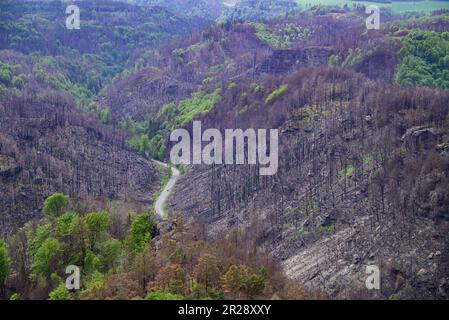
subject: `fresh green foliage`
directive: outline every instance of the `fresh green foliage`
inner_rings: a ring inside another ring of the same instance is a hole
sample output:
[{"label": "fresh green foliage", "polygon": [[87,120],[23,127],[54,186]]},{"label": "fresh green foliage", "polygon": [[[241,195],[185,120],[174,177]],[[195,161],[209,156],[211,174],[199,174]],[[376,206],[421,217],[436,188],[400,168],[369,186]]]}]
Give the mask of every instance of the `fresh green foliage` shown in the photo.
[{"label": "fresh green foliage", "polygon": [[130,237],[129,242],[131,247],[134,251],[138,252],[142,251],[145,247],[151,240],[155,229],[155,225],[150,216],[149,213],[143,213],[136,217],[132,223],[130,233]]},{"label": "fresh green foliage", "polygon": [[256,30],[256,34],[259,39],[264,42],[275,48],[282,48],[286,46],[286,44],[282,42],[282,41],[276,34],[272,32],[267,28],[265,24],[261,23],[254,23],[254,26]]},{"label": "fresh green foliage", "polygon": [[14,301],[21,300],[21,295],[17,293],[15,293],[11,295],[9,299],[10,301]]},{"label": "fresh green foliage", "polygon": [[119,265],[119,261],[122,251],[122,245],[120,241],[116,239],[111,239],[104,242],[101,246],[101,254],[100,258],[103,271],[112,270],[117,269]]},{"label": "fresh green foliage", "polygon": [[252,298],[256,296],[261,294],[265,286],[268,276],[267,271],[263,268],[261,268],[258,273],[252,272],[247,266],[243,265],[232,265],[228,270],[223,277],[223,281],[226,292],[232,293],[239,298],[241,294],[245,294],[247,298]]},{"label": "fresh green foliage", "polygon": [[284,85],[283,85],[271,93],[269,94],[265,100],[265,104],[268,105],[272,104],[273,102],[285,93],[286,93],[288,89],[288,85],[286,84]]},{"label": "fresh green foliage", "polygon": [[27,231],[28,245],[29,243],[30,250],[33,256],[36,252],[49,237],[51,236],[52,232],[52,225],[53,224],[49,223],[47,224],[43,224],[39,225],[35,231],[31,230]]},{"label": "fresh green foliage", "polygon": [[256,30],[256,36],[262,41],[266,43],[272,47],[280,49],[289,47],[293,43],[299,42],[303,41],[307,39],[311,36],[311,31],[307,28],[303,28],[292,23],[282,24],[271,26],[261,23],[252,23]]},{"label": "fresh green foliage", "polygon": [[[348,55],[345,60],[342,64],[342,66],[347,67],[355,67],[357,66],[361,63],[362,59],[362,52],[360,48],[356,48],[356,50],[352,50],[350,47],[348,54]],[[335,63],[336,61],[334,60],[333,62]]]},{"label": "fresh green foliage", "polygon": [[324,226],[319,226],[318,231],[319,229],[319,232],[327,235],[331,235],[335,234],[336,230],[336,228],[335,224],[332,224]]},{"label": "fresh green foliage", "polygon": [[[176,220],[176,227],[173,231],[173,238],[160,243],[161,247],[155,251],[150,243],[156,229],[151,215],[147,212],[136,216],[133,212],[129,212],[129,219],[123,219],[119,227],[127,230],[121,239],[114,238],[115,225],[108,230],[108,212],[96,212],[83,215],[70,211],[55,219],[44,218],[25,225],[8,243],[9,248],[16,246],[18,237],[24,237],[28,244],[8,258],[5,242],[0,241],[0,285],[12,272],[11,268],[21,268],[22,259],[29,259],[31,267],[23,274],[30,282],[31,293],[19,288],[16,294],[12,295],[11,299],[29,299],[36,293],[49,292],[49,300],[106,299],[135,299],[164,300],[203,299],[221,299],[243,295],[247,298],[265,298],[264,288],[274,280],[263,266],[256,272],[245,264],[257,262],[246,249],[236,247],[227,255],[221,254],[230,247],[225,243],[205,245],[203,241],[194,239],[185,233],[182,220]],[[64,282],[66,278],[65,269],[67,265],[76,265],[80,267],[81,277],[81,290],[74,292],[67,290]],[[264,259],[256,263],[265,266]],[[281,289],[284,293],[287,287],[282,284]]]},{"label": "fresh green foliage", "polygon": [[201,91],[193,93],[190,99],[182,100],[179,104],[177,110],[177,115],[175,119],[176,125],[182,125],[192,121],[197,115],[203,114],[207,114],[215,105],[219,101],[221,97],[221,91],[222,90],[218,89],[211,93],[208,93],[204,91]]},{"label": "fresh green foliage", "polygon": [[251,90],[252,88],[254,92],[257,93],[263,92],[264,88],[262,84],[259,84],[255,82],[251,84]]},{"label": "fresh green foliage", "polygon": [[50,292],[49,296],[49,300],[62,300],[60,301],[67,300],[73,300],[72,295],[66,287],[65,284],[61,283],[58,287],[51,292]]},{"label": "fresh green foliage", "polygon": [[13,71],[12,66],[11,66],[8,64],[0,62],[0,83],[5,84],[3,85],[9,86],[11,83],[12,79],[12,75]]},{"label": "fresh green foliage", "polygon": [[154,291],[156,292],[151,292],[147,294],[146,300],[184,300],[184,298],[182,295],[170,293],[168,292],[158,291]]},{"label": "fresh green foliage", "polygon": [[353,174],[355,170],[354,166],[350,165],[348,166],[339,172],[339,176],[340,180],[344,181],[345,180],[351,175]]},{"label": "fresh green foliage", "polygon": [[335,55],[331,55],[329,58],[328,62],[329,66],[334,67],[340,66],[341,64],[341,59],[339,55],[337,54]]},{"label": "fresh green foliage", "polygon": [[[79,223],[79,218],[77,214],[73,212],[68,212],[57,218],[56,223],[56,233],[58,237],[63,238],[72,235],[75,231],[75,229]],[[46,233],[47,231],[47,238],[50,231],[51,225],[49,224],[48,223]]]},{"label": "fresh green foliage", "polygon": [[5,244],[1,239],[0,242],[0,288],[3,283],[10,274],[11,271],[10,260],[7,249]]},{"label": "fresh green foliage", "polygon": [[100,257],[93,252],[93,251],[88,250],[85,257],[84,262],[84,267],[86,271],[90,274],[92,274],[99,271],[101,267],[101,262]]},{"label": "fresh green foliage", "polygon": [[229,90],[231,91],[236,89],[237,88],[237,84],[235,82],[231,82],[228,86],[228,90]]},{"label": "fresh green foliage", "polygon": [[[166,150],[165,145],[165,139],[167,132],[175,128],[190,122],[200,115],[204,115],[211,111],[221,98],[221,89],[218,88],[212,92],[202,90],[192,93],[191,98],[182,100],[178,103],[173,103],[165,104],[157,114],[157,121],[151,128],[147,127],[146,132],[139,135],[135,135],[128,143],[131,148],[145,155],[161,160],[165,157]],[[147,137],[150,131],[155,132],[154,136],[150,141]]]},{"label": "fresh green foliage", "polygon": [[236,115],[238,116],[242,116],[246,113],[247,113],[249,109],[248,105],[247,105],[243,107],[238,110]]},{"label": "fresh green foliage", "polygon": [[108,228],[110,223],[109,214],[108,212],[94,212],[88,214],[85,218],[89,236],[90,243],[92,247],[105,237]]},{"label": "fresh green foliage", "polygon": [[292,42],[294,42],[306,40],[310,37],[312,33],[310,29],[306,28],[303,28],[293,23],[289,23],[284,25],[281,31],[283,34],[284,42],[285,40],[289,44]]},{"label": "fresh green foliage", "polygon": [[19,74],[21,75],[14,76],[12,80],[12,84],[15,88],[19,89],[23,89],[25,85],[26,81],[26,76],[23,74]]},{"label": "fresh green foliage", "polygon": [[0,85],[8,87],[12,87],[18,89],[23,89],[26,83],[26,75],[18,71],[23,66],[19,65],[11,65],[7,63],[0,62]]},{"label": "fresh green foliage", "polygon": [[242,1],[232,8],[225,11],[219,19],[220,22],[251,21],[265,21],[271,18],[276,17],[283,16],[298,9],[299,7],[297,2],[292,0],[285,0],[281,1],[277,0],[260,0],[256,1]]},{"label": "fresh green foliage", "polygon": [[113,121],[112,120],[109,109],[106,108],[102,108],[99,113],[99,117],[100,121],[104,124],[109,124]]},{"label": "fresh green foliage", "polygon": [[165,156],[166,151],[165,142],[160,134],[155,135],[151,140],[146,133],[143,133],[138,135],[134,135],[128,142],[129,147],[142,155],[147,157],[151,157],[159,160],[163,160]]}]

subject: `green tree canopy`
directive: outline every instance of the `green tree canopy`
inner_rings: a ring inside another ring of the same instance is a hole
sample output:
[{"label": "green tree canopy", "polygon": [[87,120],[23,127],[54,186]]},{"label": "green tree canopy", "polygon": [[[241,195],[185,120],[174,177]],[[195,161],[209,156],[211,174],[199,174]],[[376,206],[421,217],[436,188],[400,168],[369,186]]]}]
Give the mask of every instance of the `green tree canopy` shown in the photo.
[{"label": "green tree canopy", "polygon": [[108,212],[94,212],[88,214],[85,218],[89,234],[89,238],[91,246],[92,247],[98,244],[98,243],[105,235],[110,223],[109,215]]},{"label": "green tree canopy", "polygon": [[55,258],[58,254],[58,252],[61,246],[58,240],[53,238],[49,238],[45,240],[37,251],[34,258],[34,262],[32,266],[32,277],[37,278],[39,275],[48,274],[55,271],[56,267],[52,269],[52,268],[57,262]]},{"label": "green tree canopy", "polygon": [[0,287],[2,284],[6,279],[9,275],[11,271],[10,260],[7,249],[5,244],[1,239],[0,242]]},{"label": "green tree canopy", "polygon": [[43,210],[44,214],[50,217],[55,217],[60,215],[67,205],[69,198],[68,196],[63,194],[64,193],[56,193],[50,196],[45,200]]},{"label": "green tree canopy", "polygon": [[145,212],[140,215],[136,217],[132,223],[130,233],[130,243],[133,250],[139,252],[143,250],[147,244],[151,241],[154,231],[155,225],[151,218],[150,219],[150,214]]},{"label": "green tree canopy", "polygon": [[449,32],[439,32],[416,30],[412,30],[409,34],[402,39],[403,48],[400,50],[403,56],[403,60],[398,69],[396,76],[396,80],[399,84],[407,86],[420,86],[437,87],[449,89]]},{"label": "green tree canopy", "polygon": [[49,298],[51,300],[72,300],[72,295],[68,289],[66,288],[65,284],[61,283],[56,289],[51,292],[50,291]]}]

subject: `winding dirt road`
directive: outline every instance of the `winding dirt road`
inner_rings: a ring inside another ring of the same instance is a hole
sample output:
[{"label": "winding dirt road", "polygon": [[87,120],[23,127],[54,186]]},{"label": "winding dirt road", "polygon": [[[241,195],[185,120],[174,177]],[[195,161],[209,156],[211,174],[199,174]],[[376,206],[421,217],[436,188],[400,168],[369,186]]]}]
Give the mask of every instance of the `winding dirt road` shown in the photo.
[{"label": "winding dirt road", "polygon": [[[160,218],[164,220],[168,218],[168,214],[169,213],[165,212],[164,206],[166,203],[170,194],[174,187],[178,178],[179,178],[180,174],[179,170],[175,167],[171,167],[172,173],[172,175],[170,179],[167,184],[162,191],[155,204],[155,210],[157,214]],[[153,159],[151,161],[162,166],[166,168],[170,166],[169,165],[160,161]]]}]

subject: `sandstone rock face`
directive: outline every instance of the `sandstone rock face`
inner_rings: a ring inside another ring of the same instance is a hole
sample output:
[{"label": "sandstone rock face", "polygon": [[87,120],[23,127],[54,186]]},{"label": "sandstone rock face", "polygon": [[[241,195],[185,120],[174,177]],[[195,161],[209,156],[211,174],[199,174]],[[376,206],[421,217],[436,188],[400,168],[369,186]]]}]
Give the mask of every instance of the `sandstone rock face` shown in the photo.
[{"label": "sandstone rock face", "polygon": [[16,103],[11,104],[12,109],[7,105],[2,106],[4,111],[0,116],[0,234],[7,233],[26,222],[41,215],[41,208],[44,198],[56,192],[62,192],[76,198],[120,200],[145,206],[151,202],[153,190],[158,188],[156,171],[151,163],[127,149],[124,137],[110,129],[68,108],[53,104],[41,105],[29,103],[18,108]]},{"label": "sandstone rock face", "polygon": [[272,55],[261,64],[260,71],[266,73],[282,73],[301,68],[316,66],[327,65],[329,57],[333,54],[332,48],[322,47],[304,47],[306,48],[294,49],[285,49],[275,50]]}]

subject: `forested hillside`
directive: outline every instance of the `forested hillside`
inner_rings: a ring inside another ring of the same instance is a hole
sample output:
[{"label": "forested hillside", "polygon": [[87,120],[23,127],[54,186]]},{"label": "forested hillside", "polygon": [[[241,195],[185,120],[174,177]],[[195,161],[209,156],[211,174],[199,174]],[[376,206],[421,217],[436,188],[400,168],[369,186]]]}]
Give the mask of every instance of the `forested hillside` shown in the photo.
[{"label": "forested hillside", "polygon": [[84,26],[79,30],[69,30],[65,28],[65,5],[60,2],[30,2],[2,1],[0,5],[0,93],[2,114],[0,118],[2,195],[0,200],[2,209],[0,233],[4,233],[38,215],[44,198],[57,191],[78,196],[135,202],[148,205],[152,199],[151,193],[159,189],[156,170],[144,159],[129,151],[127,146],[128,134],[108,125],[112,123],[108,108],[99,108],[97,95],[112,79],[125,70],[140,70],[138,57],[153,56],[158,45],[183,34],[189,34],[200,28],[186,18],[181,18],[160,7],[139,7],[117,2],[84,2],[81,11]]}]

